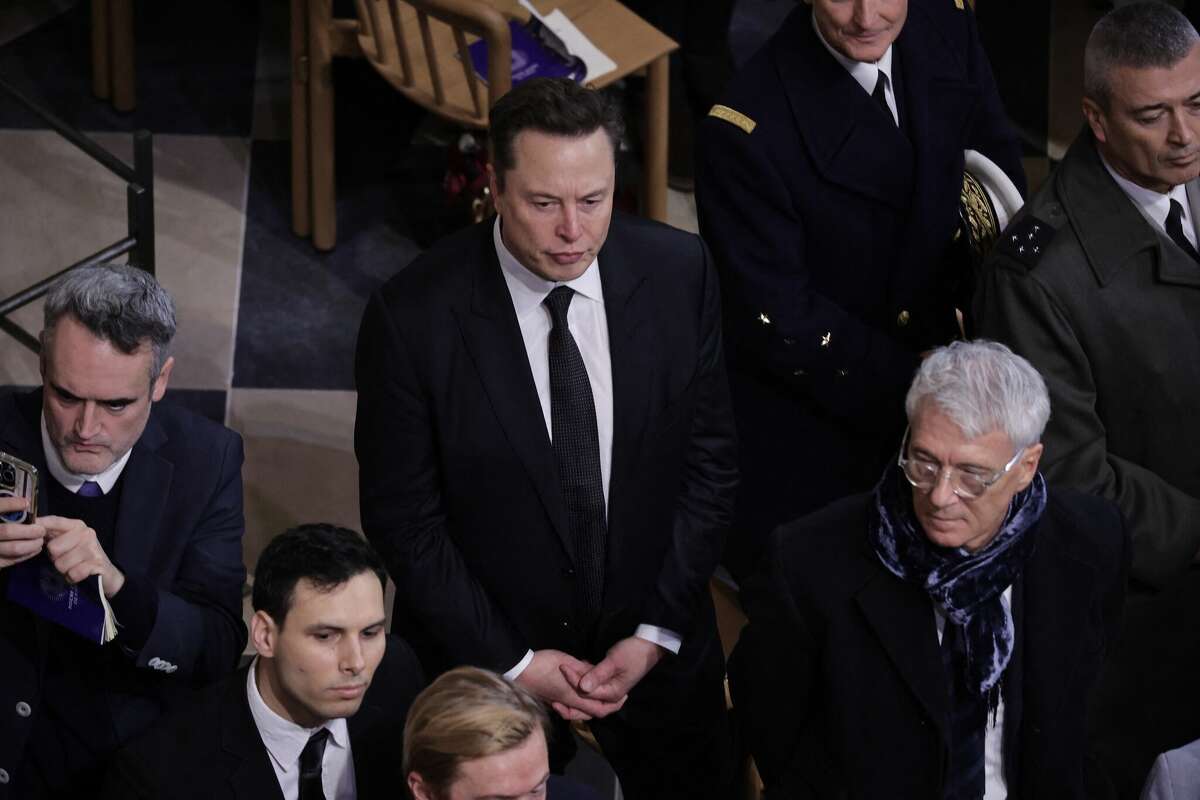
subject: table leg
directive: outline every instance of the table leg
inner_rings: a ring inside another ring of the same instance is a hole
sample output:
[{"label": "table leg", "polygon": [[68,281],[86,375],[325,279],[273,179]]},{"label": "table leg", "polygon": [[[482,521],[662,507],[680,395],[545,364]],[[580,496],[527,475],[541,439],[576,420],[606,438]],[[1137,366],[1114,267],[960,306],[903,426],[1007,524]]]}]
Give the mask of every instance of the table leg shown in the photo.
[{"label": "table leg", "polygon": [[663,222],[667,222],[667,179],[669,64],[668,55],[663,55],[648,65],[647,71],[645,101],[644,186],[644,215],[652,219]]},{"label": "table leg", "polygon": [[308,88],[310,64],[308,53],[308,10],[306,0],[290,0],[291,109],[291,171],[292,229],[297,236],[308,237],[311,233],[311,191],[309,167],[309,121]]},{"label": "table leg", "polygon": [[94,95],[100,99],[108,99],[111,87],[110,54],[109,49],[109,0],[92,0],[91,5],[92,86]]},{"label": "table leg", "polygon": [[115,109],[122,112],[132,111],[136,104],[135,75],[135,48],[133,24],[133,0],[109,0],[110,20],[112,87],[112,102]]},{"label": "table leg", "polygon": [[322,251],[332,249],[336,243],[336,214],[334,144],[334,99],[333,95],[331,31],[332,25],[332,0],[309,0],[309,103],[312,239],[314,246]]}]

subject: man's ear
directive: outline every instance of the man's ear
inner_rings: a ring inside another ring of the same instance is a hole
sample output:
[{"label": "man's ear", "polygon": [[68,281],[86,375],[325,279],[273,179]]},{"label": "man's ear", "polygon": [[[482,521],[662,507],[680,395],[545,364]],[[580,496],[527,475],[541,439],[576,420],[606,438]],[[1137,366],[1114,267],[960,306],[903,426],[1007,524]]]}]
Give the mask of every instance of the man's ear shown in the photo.
[{"label": "man's ear", "polygon": [[414,800],[435,800],[435,796],[416,771],[408,773],[407,782],[408,786]]},{"label": "man's ear", "polygon": [[161,400],[164,395],[168,385],[171,372],[175,361],[172,355],[165,362],[159,374],[155,379],[152,386],[151,397],[152,402],[157,402]]},{"label": "man's ear", "polygon": [[1022,490],[1030,484],[1037,472],[1041,456],[1044,450],[1043,444],[1039,442],[1026,448],[1018,464],[1019,473],[1018,490]]},{"label": "man's ear", "polygon": [[274,651],[278,636],[278,627],[272,617],[263,610],[257,610],[251,620],[251,639],[259,655],[270,658],[275,656]]},{"label": "man's ear", "polygon": [[1096,101],[1085,96],[1082,100],[1082,110],[1085,118],[1096,140],[1107,144],[1107,118],[1105,112]]}]

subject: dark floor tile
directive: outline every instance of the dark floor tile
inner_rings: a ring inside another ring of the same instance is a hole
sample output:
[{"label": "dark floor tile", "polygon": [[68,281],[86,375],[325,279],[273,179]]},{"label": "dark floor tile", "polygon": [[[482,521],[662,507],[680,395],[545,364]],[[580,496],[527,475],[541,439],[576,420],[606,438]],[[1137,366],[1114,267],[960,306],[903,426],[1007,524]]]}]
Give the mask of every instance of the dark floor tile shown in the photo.
[{"label": "dark floor tile", "polygon": [[[142,127],[160,133],[248,136],[251,127],[259,14],[256,3],[239,0],[156,0],[135,3],[135,60],[137,103],[135,111],[123,115],[92,95],[90,2],[79,2],[74,8],[0,49],[0,78],[73,126],[86,131],[127,131]],[[0,94],[0,128],[44,128],[48,126],[8,98]]]}]

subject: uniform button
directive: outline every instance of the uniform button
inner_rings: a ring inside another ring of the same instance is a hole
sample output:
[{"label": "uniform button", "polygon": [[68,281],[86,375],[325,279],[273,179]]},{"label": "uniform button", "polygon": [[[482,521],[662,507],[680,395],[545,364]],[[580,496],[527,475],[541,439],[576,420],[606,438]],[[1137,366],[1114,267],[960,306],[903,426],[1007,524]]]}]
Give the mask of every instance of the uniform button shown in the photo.
[{"label": "uniform button", "polygon": [[901,310],[897,318],[897,325],[900,327],[905,327],[909,323],[911,316],[909,310]]},{"label": "uniform button", "polygon": [[9,774],[5,769],[0,769],[0,785],[7,784],[9,783]]},{"label": "uniform button", "polygon": [[567,577],[573,577],[576,571],[572,568],[567,567],[562,569],[562,574]]},{"label": "uniform button", "polygon": [[20,717],[24,717],[26,718],[30,716],[32,712],[31,706],[27,702],[21,701],[15,705],[16,712]]},{"label": "uniform button", "polygon": [[562,621],[561,625],[564,630],[569,630],[571,627],[569,621]]}]

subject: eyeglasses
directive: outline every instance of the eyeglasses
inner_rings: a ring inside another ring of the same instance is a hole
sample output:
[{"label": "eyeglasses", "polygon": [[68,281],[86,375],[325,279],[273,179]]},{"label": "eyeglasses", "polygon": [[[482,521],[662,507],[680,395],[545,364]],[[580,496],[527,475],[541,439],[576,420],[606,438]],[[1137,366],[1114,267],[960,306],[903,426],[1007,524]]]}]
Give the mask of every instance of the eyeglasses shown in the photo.
[{"label": "eyeglasses", "polygon": [[1024,447],[1020,448],[1006,465],[999,471],[984,471],[974,467],[943,466],[939,463],[917,458],[906,458],[908,440],[910,429],[906,428],[897,463],[910,483],[920,491],[930,491],[939,483],[943,469],[948,470],[950,475],[950,486],[955,495],[965,500],[973,500],[978,498],[1012,469],[1025,451]]}]

